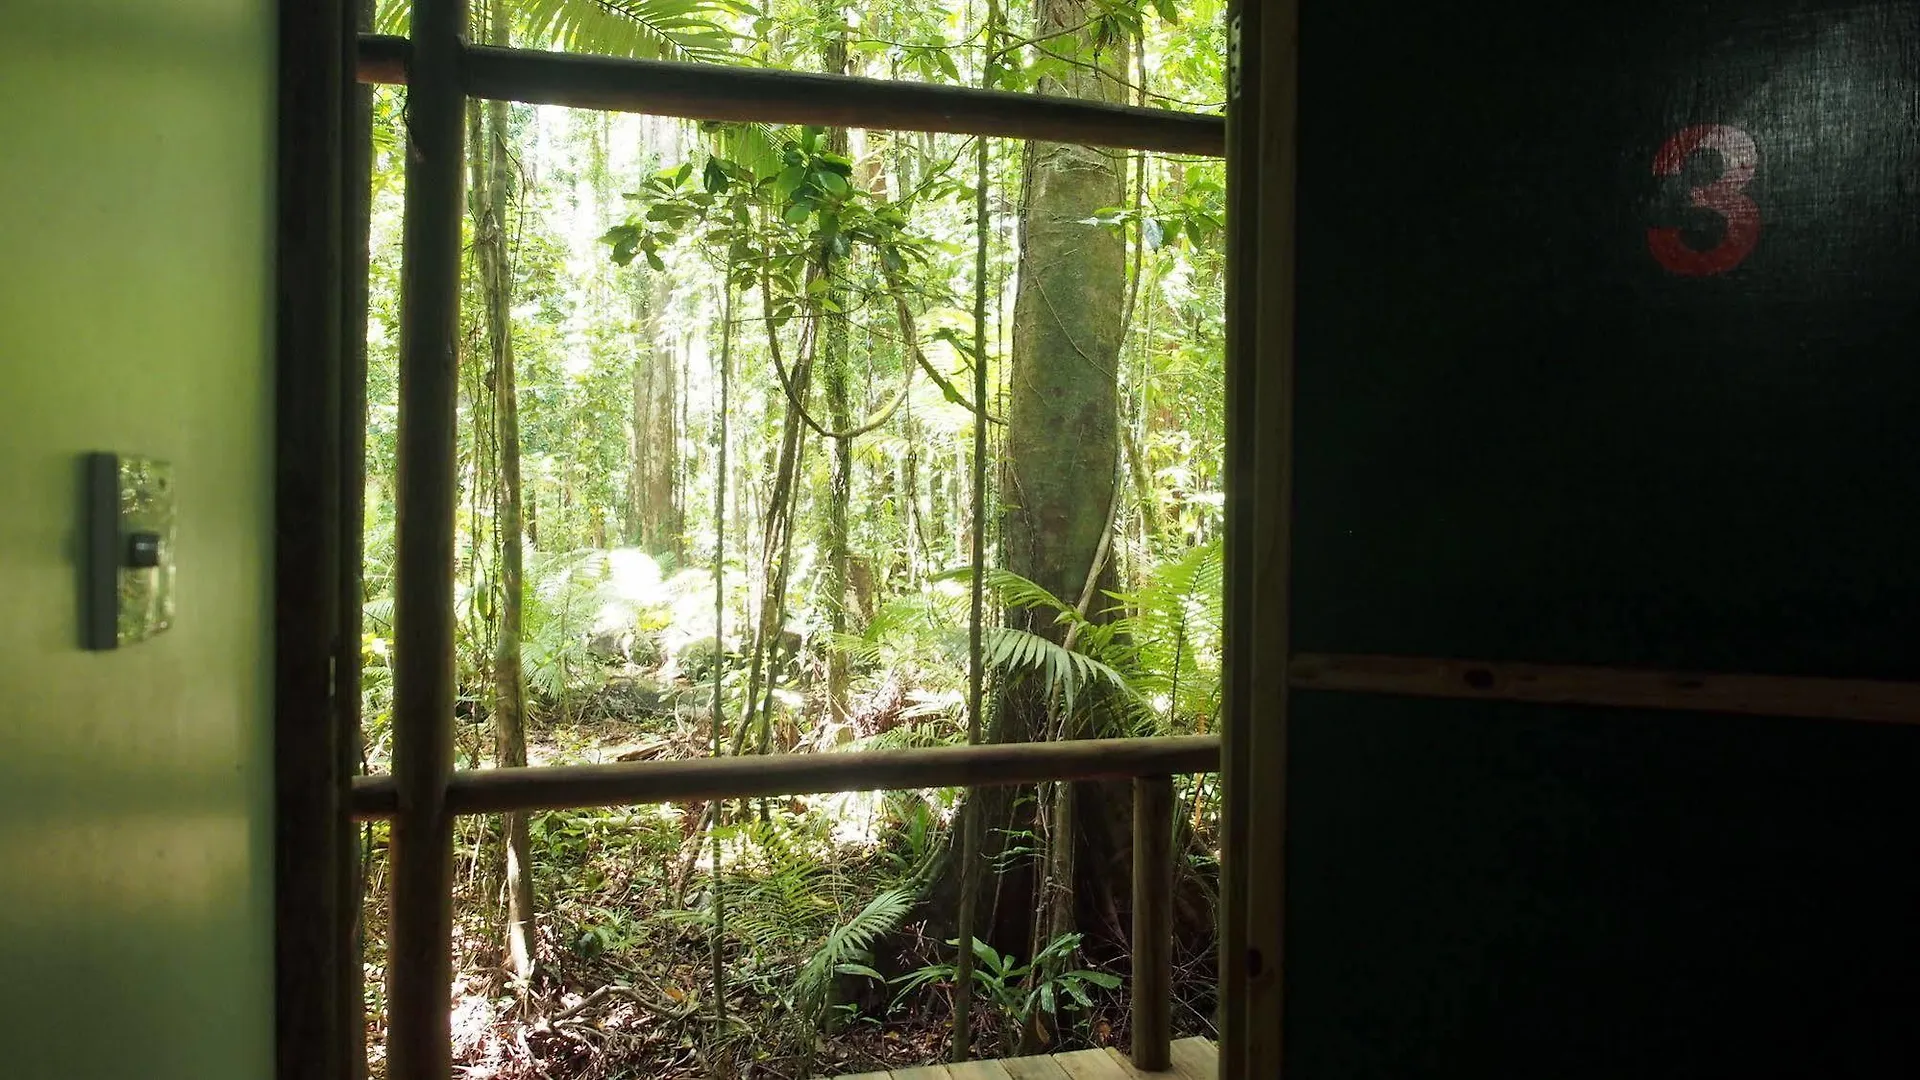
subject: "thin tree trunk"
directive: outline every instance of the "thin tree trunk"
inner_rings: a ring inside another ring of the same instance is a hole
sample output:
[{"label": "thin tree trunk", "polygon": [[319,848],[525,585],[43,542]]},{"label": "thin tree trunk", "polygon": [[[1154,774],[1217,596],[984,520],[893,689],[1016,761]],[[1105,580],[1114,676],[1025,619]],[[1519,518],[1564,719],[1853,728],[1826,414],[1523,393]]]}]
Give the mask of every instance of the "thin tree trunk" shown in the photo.
[{"label": "thin tree trunk", "polygon": [[[780,632],[789,577],[791,542],[799,467],[805,428],[801,414],[809,392],[814,363],[804,353],[796,360],[791,378],[773,486],[763,527],[761,562],[763,570],[749,671],[747,700],[750,711],[759,700],[768,647]],[[770,352],[779,363],[779,328],[772,315],[770,280],[763,277],[761,289]],[[744,750],[751,715],[743,717],[733,741],[732,751],[736,756]],[[771,724],[769,711],[760,718],[762,723]]]},{"label": "thin tree trunk", "polygon": [[[1144,214],[1147,202],[1147,153],[1142,151],[1135,155],[1133,207],[1137,221],[1133,241],[1127,298],[1122,319],[1123,347],[1131,339],[1140,362],[1133,389],[1140,403],[1140,414],[1144,414],[1152,368],[1151,359],[1152,346],[1150,324],[1147,333],[1134,333],[1133,322],[1146,284],[1147,268],[1145,263],[1146,233]],[[1163,526],[1158,496],[1151,483],[1149,464],[1146,460],[1144,430],[1137,434],[1124,415],[1119,424],[1125,460],[1140,513],[1143,555],[1151,558],[1151,545],[1161,534]],[[1136,49],[1138,97],[1135,104],[1144,107],[1148,104],[1148,74],[1143,34],[1135,39]]]},{"label": "thin tree trunk", "polygon": [[[634,356],[634,366],[628,375],[628,389],[633,396],[628,405],[626,428],[626,542],[633,548],[644,548],[647,543],[647,526],[643,520],[647,498],[647,361],[647,348],[643,343]],[[646,282],[641,280],[639,296],[634,301],[636,319],[644,337],[647,318],[645,295]]]},{"label": "thin tree trunk", "polygon": [[[973,381],[973,489],[971,556],[972,575],[969,600],[968,745],[979,744],[984,734],[985,660],[984,656],[986,477],[989,421],[986,408],[987,372],[986,339],[991,237],[991,143],[981,138],[976,149],[976,224]],[[956,934],[957,947],[955,1013],[950,1058],[956,1062],[966,1061],[971,1053],[971,1016],[974,991],[974,945],[977,933],[980,887],[981,809],[975,791],[969,791],[961,810],[961,877]],[[984,37],[987,60],[983,68],[983,88],[994,89],[997,66],[994,61],[1000,13],[996,0],[989,0]]]},{"label": "thin tree trunk", "polygon": [[[849,674],[846,654],[836,644],[847,629],[846,604],[849,580],[850,546],[848,518],[853,476],[853,440],[851,436],[830,438],[831,462],[826,525],[826,572],[823,590],[835,647],[829,647],[827,693],[830,716],[835,724],[846,723]],[[823,335],[820,368],[823,375],[830,429],[838,434],[852,428],[849,334],[845,310],[848,297],[838,265],[828,249],[820,254],[820,271],[829,284],[822,296]],[[848,56],[844,16],[838,0],[820,0],[821,22],[835,25],[823,51],[823,68],[829,74],[845,74]],[[833,128],[826,134],[828,151],[845,156],[850,140],[845,128]]]},{"label": "thin tree trunk", "polygon": [[[726,496],[727,491],[731,350],[733,335],[734,287],[729,277],[723,277],[723,291],[717,430],[714,566],[715,644],[711,714],[711,756],[721,756],[724,729],[725,613]],[[709,804],[708,822],[711,833],[711,858],[713,927],[710,942],[711,979],[715,1020],[723,1023],[726,1017],[726,984],[723,947],[725,920],[722,868],[722,851],[716,800]],[[715,1023],[716,1036],[724,1030],[722,1023]]]},{"label": "thin tree trunk", "polygon": [[[516,373],[511,330],[511,274],[505,228],[505,209],[514,181],[509,151],[509,106],[497,100],[487,105],[487,173],[480,188],[481,219],[476,223],[475,244],[486,302],[488,336],[495,386],[500,475],[499,571],[502,593],[495,657],[493,718],[496,766],[526,766],[525,685],[521,659],[524,613],[522,487]],[[524,993],[534,969],[533,933],[534,907],[527,822],[524,813],[503,814],[506,845],[507,953],[516,983]],[[503,0],[489,4],[487,41],[497,45],[507,44],[507,17]]]},{"label": "thin tree trunk", "polygon": [[676,361],[672,351],[659,343],[661,310],[667,297],[666,276],[645,271],[635,299],[639,341],[632,373],[633,398],[631,423],[634,431],[631,493],[633,526],[628,541],[658,557],[676,555],[684,524],[677,510],[676,486],[678,465]]}]

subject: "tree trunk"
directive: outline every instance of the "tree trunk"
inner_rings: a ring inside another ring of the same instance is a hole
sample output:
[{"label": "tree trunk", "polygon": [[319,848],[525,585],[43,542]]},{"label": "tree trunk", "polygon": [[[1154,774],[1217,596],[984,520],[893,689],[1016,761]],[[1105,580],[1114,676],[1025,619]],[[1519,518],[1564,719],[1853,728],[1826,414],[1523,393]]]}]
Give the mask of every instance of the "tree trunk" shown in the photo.
[{"label": "tree trunk", "polygon": [[[1006,568],[1037,583],[1070,604],[1080,600],[1108,524],[1118,460],[1118,363],[1126,288],[1125,240],[1086,219],[1124,202],[1124,153],[1031,141],[1025,146],[1019,274],[1015,302],[1001,528]],[[1033,791],[991,787],[977,792],[983,864],[1005,868],[981,883],[979,937],[1026,958],[1060,927],[1046,894],[1047,860],[1032,856],[1006,857],[1009,847],[1036,844],[1041,826]],[[1077,63],[1063,77],[1043,79],[1037,92],[1110,103],[1124,102],[1125,41],[1096,42],[1087,26],[1099,9],[1095,0],[1036,0],[1034,36]],[[1073,800],[1079,836],[1104,850],[1064,850],[1050,861],[1056,867],[1078,865],[1081,879],[1110,877],[1117,843],[1124,871],[1126,807],[1090,785]],[[1010,688],[990,734],[994,742],[1049,739],[1046,692],[1031,683]],[[1104,924],[1107,886],[1102,880],[1095,889],[1057,882],[1058,896],[1076,898],[1083,913]],[[1062,634],[1050,613],[1009,612],[1010,624],[1060,641]],[[934,894],[936,916],[957,906],[961,866],[954,865]],[[1127,880],[1123,872],[1111,880],[1116,890]]]},{"label": "tree trunk", "polygon": [[633,527],[627,540],[657,557],[677,557],[684,532],[677,495],[678,452],[677,359],[660,341],[660,311],[667,298],[667,280],[664,275],[645,273],[636,298],[640,342],[632,373],[633,470],[630,491]]},{"label": "tree trunk", "polygon": [[[796,358],[789,383],[780,445],[762,533],[760,582],[745,711],[733,741],[733,753],[738,756],[745,747],[751,721],[757,715],[763,731],[771,722],[771,699],[763,702],[761,693],[763,673],[770,688],[773,680],[766,659],[781,630],[789,579],[791,543],[801,452],[806,430],[800,413],[810,393],[812,361],[803,354]],[[772,316],[769,289],[763,281],[762,294],[769,348],[777,362],[780,348],[779,329]],[[768,739],[763,735],[760,744],[764,747]]]},{"label": "tree trunk", "polygon": [[[827,567],[823,591],[834,642],[847,631],[846,602],[849,580],[850,544],[848,517],[853,475],[853,438],[844,436],[830,439],[831,461],[825,542]],[[837,433],[853,428],[848,326],[845,311],[848,295],[830,250],[822,250],[819,267],[829,286],[822,295],[821,371],[827,404],[829,429]],[[832,25],[823,54],[823,67],[828,74],[845,74],[848,55],[844,16],[837,0],[821,0],[820,11],[823,25]],[[828,650],[828,705],[834,724],[846,722],[849,673],[846,654],[835,646]],[[840,155],[848,154],[849,136],[843,127],[827,131],[827,150]]]},{"label": "tree trunk", "polygon": [[[516,373],[511,331],[512,286],[506,241],[505,209],[514,181],[509,152],[509,107],[497,100],[487,105],[487,136],[484,153],[476,154],[475,245],[485,299],[487,332],[494,377],[500,474],[499,570],[502,595],[495,657],[493,722],[496,766],[515,767],[527,764],[525,721],[526,695],[520,652],[524,628],[524,590],[522,485]],[[531,978],[534,962],[532,924],[534,919],[529,836],[524,813],[505,814],[507,920],[506,949],[513,974],[523,989]],[[497,45],[507,44],[507,18],[502,0],[489,4],[487,41]]]}]

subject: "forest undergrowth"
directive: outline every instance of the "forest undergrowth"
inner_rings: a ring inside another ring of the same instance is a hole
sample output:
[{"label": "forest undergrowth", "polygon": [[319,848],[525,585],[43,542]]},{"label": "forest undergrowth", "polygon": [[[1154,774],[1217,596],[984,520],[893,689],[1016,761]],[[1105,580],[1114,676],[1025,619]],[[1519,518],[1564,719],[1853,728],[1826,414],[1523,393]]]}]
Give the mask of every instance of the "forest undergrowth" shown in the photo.
[{"label": "forest undergrowth", "polygon": [[[753,799],[722,807],[723,825],[701,831],[705,803],[556,811],[531,815],[538,960],[533,979],[516,986],[503,947],[499,817],[462,818],[456,838],[454,1057],[467,1077],[801,1077],[863,1072],[945,1060],[952,1003],[952,948],[929,931],[922,891],[949,848],[960,792],[928,790]],[[535,591],[581,619],[560,649],[534,648],[556,670],[538,678],[528,750],[530,765],[682,760],[709,755],[711,685],[739,684],[743,658],[733,653],[714,666],[710,637],[686,636],[669,623],[673,602],[647,615],[614,601],[609,559],[583,556],[560,569],[568,584]],[[842,730],[823,739],[806,717],[826,712],[819,693],[783,693],[771,753],[817,753],[946,745],[962,741],[953,659],[964,650],[962,627],[942,621],[939,601],[898,604],[845,649],[868,660]],[[984,1017],[976,1006],[976,1036],[987,1054],[1015,1052],[1022,1028],[1038,1019],[1049,1026],[1048,1050],[1127,1044],[1126,957],[1089,959],[1076,938],[1050,944],[1071,963],[1037,979],[1023,957],[982,954]],[[373,824],[364,831],[368,899],[364,910],[371,1066],[381,1076],[385,827]],[[1176,1024],[1183,1033],[1211,1033],[1213,939],[1181,941],[1176,949]],[[1183,778],[1180,815],[1191,853],[1183,872],[1211,881],[1217,795],[1196,778]],[[714,834],[721,838],[727,1019],[716,1020],[709,993],[714,879],[702,845]],[[1187,593],[1148,601],[1211,608],[1218,553],[1204,550],[1173,583]],[[474,716],[458,730],[461,767],[486,767],[491,728]],[[660,627],[639,641],[581,631],[606,620],[609,605],[631,625]],[[795,685],[824,687],[822,658],[803,649],[787,660]],[[370,697],[385,693],[384,638],[368,636]],[[678,577],[679,588],[699,591],[711,578],[694,570]],[[1068,667],[1063,687],[1108,678]],[[951,613],[961,592],[939,588]]]}]

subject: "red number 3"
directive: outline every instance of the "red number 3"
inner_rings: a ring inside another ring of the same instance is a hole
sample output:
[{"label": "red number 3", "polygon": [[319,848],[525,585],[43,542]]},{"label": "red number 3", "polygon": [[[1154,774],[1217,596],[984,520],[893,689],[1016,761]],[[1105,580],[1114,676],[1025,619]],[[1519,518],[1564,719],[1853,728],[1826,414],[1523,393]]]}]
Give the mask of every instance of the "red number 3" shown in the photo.
[{"label": "red number 3", "polygon": [[1722,274],[1739,266],[1755,249],[1762,229],[1758,206],[1742,192],[1755,175],[1759,162],[1758,148],[1750,135],[1737,128],[1721,125],[1699,125],[1679,131],[1661,147],[1653,162],[1653,175],[1660,177],[1679,176],[1688,159],[1698,150],[1718,150],[1723,162],[1721,177],[1690,192],[1690,205],[1719,213],[1725,224],[1724,236],[1714,248],[1697,250],[1687,244],[1678,227],[1655,227],[1648,229],[1648,244],[1654,258],[1669,271],[1682,276],[1696,277]]}]

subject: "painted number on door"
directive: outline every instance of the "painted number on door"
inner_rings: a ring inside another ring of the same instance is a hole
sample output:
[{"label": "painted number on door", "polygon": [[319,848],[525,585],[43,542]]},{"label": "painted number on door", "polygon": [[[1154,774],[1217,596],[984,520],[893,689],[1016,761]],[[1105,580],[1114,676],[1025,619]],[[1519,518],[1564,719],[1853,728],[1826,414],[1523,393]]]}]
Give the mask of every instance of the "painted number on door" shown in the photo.
[{"label": "painted number on door", "polygon": [[1653,227],[1648,230],[1648,245],[1653,256],[1666,270],[1681,276],[1698,277],[1722,274],[1739,266],[1755,249],[1762,229],[1759,208],[1744,192],[1759,166],[1759,152],[1752,137],[1739,128],[1722,125],[1700,125],[1683,129],[1663,144],[1652,163],[1655,177],[1677,177],[1697,151],[1717,150],[1721,163],[1720,176],[1689,191],[1689,205],[1715,212],[1723,219],[1725,228],[1719,243],[1703,251],[1688,245],[1679,227]]}]

